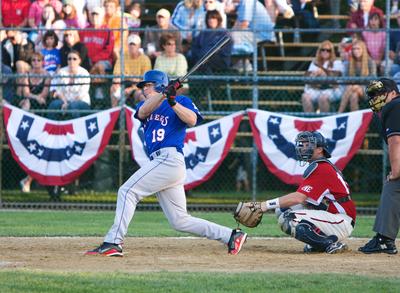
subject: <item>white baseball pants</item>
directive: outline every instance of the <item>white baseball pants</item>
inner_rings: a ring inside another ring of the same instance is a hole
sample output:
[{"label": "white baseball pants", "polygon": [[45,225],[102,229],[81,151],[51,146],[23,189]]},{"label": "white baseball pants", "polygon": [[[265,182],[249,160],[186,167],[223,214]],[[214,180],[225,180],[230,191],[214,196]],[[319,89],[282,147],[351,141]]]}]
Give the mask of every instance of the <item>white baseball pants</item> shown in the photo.
[{"label": "white baseball pants", "polygon": [[122,243],[128,229],[129,224],[135,212],[136,207],[142,198],[156,194],[161,207],[171,226],[176,230],[190,233],[205,237],[209,239],[218,240],[224,243],[228,243],[232,229],[198,218],[190,216],[187,212],[186,205],[186,199],[183,185],[186,175],[186,169],[183,155],[177,151],[175,147],[169,147],[158,150],[149,156],[153,159],[138,170],[119,188],[114,223],[105,237],[104,242],[114,243],[118,244]]}]

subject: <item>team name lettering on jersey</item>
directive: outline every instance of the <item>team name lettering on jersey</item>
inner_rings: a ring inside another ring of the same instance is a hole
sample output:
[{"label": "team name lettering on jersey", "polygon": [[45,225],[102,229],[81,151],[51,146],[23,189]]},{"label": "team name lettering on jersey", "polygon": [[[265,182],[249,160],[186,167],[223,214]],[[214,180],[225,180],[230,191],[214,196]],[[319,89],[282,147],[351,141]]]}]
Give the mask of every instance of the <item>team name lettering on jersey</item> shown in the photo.
[{"label": "team name lettering on jersey", "polygon": [[150,115],[147,119],[147,121],[153,120],[158,121],[160,121],[160,123],[162,126],[166,126],[168,123],[169,116],[166,116],[158,114],[150,114]]},{"label": "team name lettering on jersey", "polygon": [[308,193],[312,191],[313,187],[309,185],[305,185],[307,186],[303,186],[301,189],[302,191],[303,189],[303,191]]}]

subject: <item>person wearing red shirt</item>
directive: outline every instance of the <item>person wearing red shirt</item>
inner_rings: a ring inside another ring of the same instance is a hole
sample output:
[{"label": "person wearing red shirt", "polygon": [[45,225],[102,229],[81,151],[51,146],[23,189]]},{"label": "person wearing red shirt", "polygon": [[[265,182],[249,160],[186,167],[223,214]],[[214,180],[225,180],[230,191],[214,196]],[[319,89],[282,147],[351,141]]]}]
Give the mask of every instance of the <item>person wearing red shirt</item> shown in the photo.
[{"label": "person wearing red shirt", "polygon": [[29,10],[31,3],[29,0],[2,0],[1,3],[2,20],[0,20],[0,25],[6,27],[26,27],[28,24],[28,18]]},{"label": "person wearing red shirt", "polygon": [[81,41],[88,49],[88,55],[92,63],[91,74],[105,74],[106,70],[111,70],[113,63],[113,57],[114,39],[113,35],[111,31],[107,30],[106,26],[103,25],[104,11],[103,7],[95,7],[90,14],[90,19],[91,25],[87,28],[92,28],[99,29],[95,31],[91,30],[85,30],[81,31],[80,36]]},{"label": "person wearing red shirt", "polygon": [[[360,0],[359,7],[360,8],[356,11],[351,13],[350,18],[348,22],[346,27],[349,29],[360,29],[367,28],[368,24],[369,15],[376,14],[378,14],[381,19],[384,19],[384,14],[382,10],[374,5],[374,0]],[[360,34],[361,32],[357,33]]]},{"label": "person wearing red shirt", "polygon": [[[331,156],[328,147],[327,141],[321,133],[305,131],[297,134],[295,147],[297,158],[304,167],[305,163],[310,163],[303,175],[303,181],[299,186],[296,191],[277,198],[258,203],[263,212],[274,208],[279,217],[278,222],[283,232],[306,244],[303,252],[325,252],[329,254],[341,252],[347,250],[347,245],[341,242],[352,234],[356,219],[356,207],[350,196],[349,187],[340,170],[328,160]],[[250,205],[255,203],[244,203]]]}]

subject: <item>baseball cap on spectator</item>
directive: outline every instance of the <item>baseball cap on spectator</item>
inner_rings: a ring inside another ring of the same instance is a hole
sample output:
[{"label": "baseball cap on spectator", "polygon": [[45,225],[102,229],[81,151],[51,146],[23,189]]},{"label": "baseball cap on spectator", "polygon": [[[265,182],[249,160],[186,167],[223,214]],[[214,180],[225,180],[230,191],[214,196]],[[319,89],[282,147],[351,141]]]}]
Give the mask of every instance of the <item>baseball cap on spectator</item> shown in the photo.
[{"label": "baseball cap on spectator", "polygon": [[62,1],[63,5],[74,5],[74,1],[72,0],[64,0]]},{"label": "baseball cap on spectator", "polygon": [[129,35],[128,40],[127,38],[128,45],[132,43],[138,45],[142,44],[141,43],[141,39],[138,35],[134,34],[130,34],[132,35]]},{"label": "baseball cap on spectator", "polygon": [[103,7],[97,6],[95,7],[91,10],[91,14],[93,14],[104,15],[104,11]]},{"label": "baseball cap on spectator", "polygon": [[159,17],[170,18],[171,14],[170,13],[167,9],[161,8],[161,9],[157,11],[156,16],[157,17]]}]

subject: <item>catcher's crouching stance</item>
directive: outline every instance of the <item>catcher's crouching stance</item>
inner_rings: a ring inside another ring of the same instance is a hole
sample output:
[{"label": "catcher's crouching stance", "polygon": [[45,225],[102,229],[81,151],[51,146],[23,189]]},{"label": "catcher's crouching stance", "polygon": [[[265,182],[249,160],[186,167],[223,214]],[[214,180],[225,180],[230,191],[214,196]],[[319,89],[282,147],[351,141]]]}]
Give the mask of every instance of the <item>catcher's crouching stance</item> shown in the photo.
[{"label": "catcher's crouching stance", "polygon": [[325,252],[330,254],[344,251],[348,247],[342,241],[352,233],[356,217],[356,210],[355,205],[350,196],[349,188],[339,169],[328,160],[331,156],[328,150],[325,138],[318,132],[300,132],[296,138],[296,151],[297,159],[304,165],[307,161],[309,165],[303,175],[303,181],[295,192],[264,202],[257,202],[239,203],[234,216],[236,220],[248,227],[254,227],[258,225],[265,211],[275,209],[279,217],[278,222],[283,232],[305,243],[304,252]]}]

